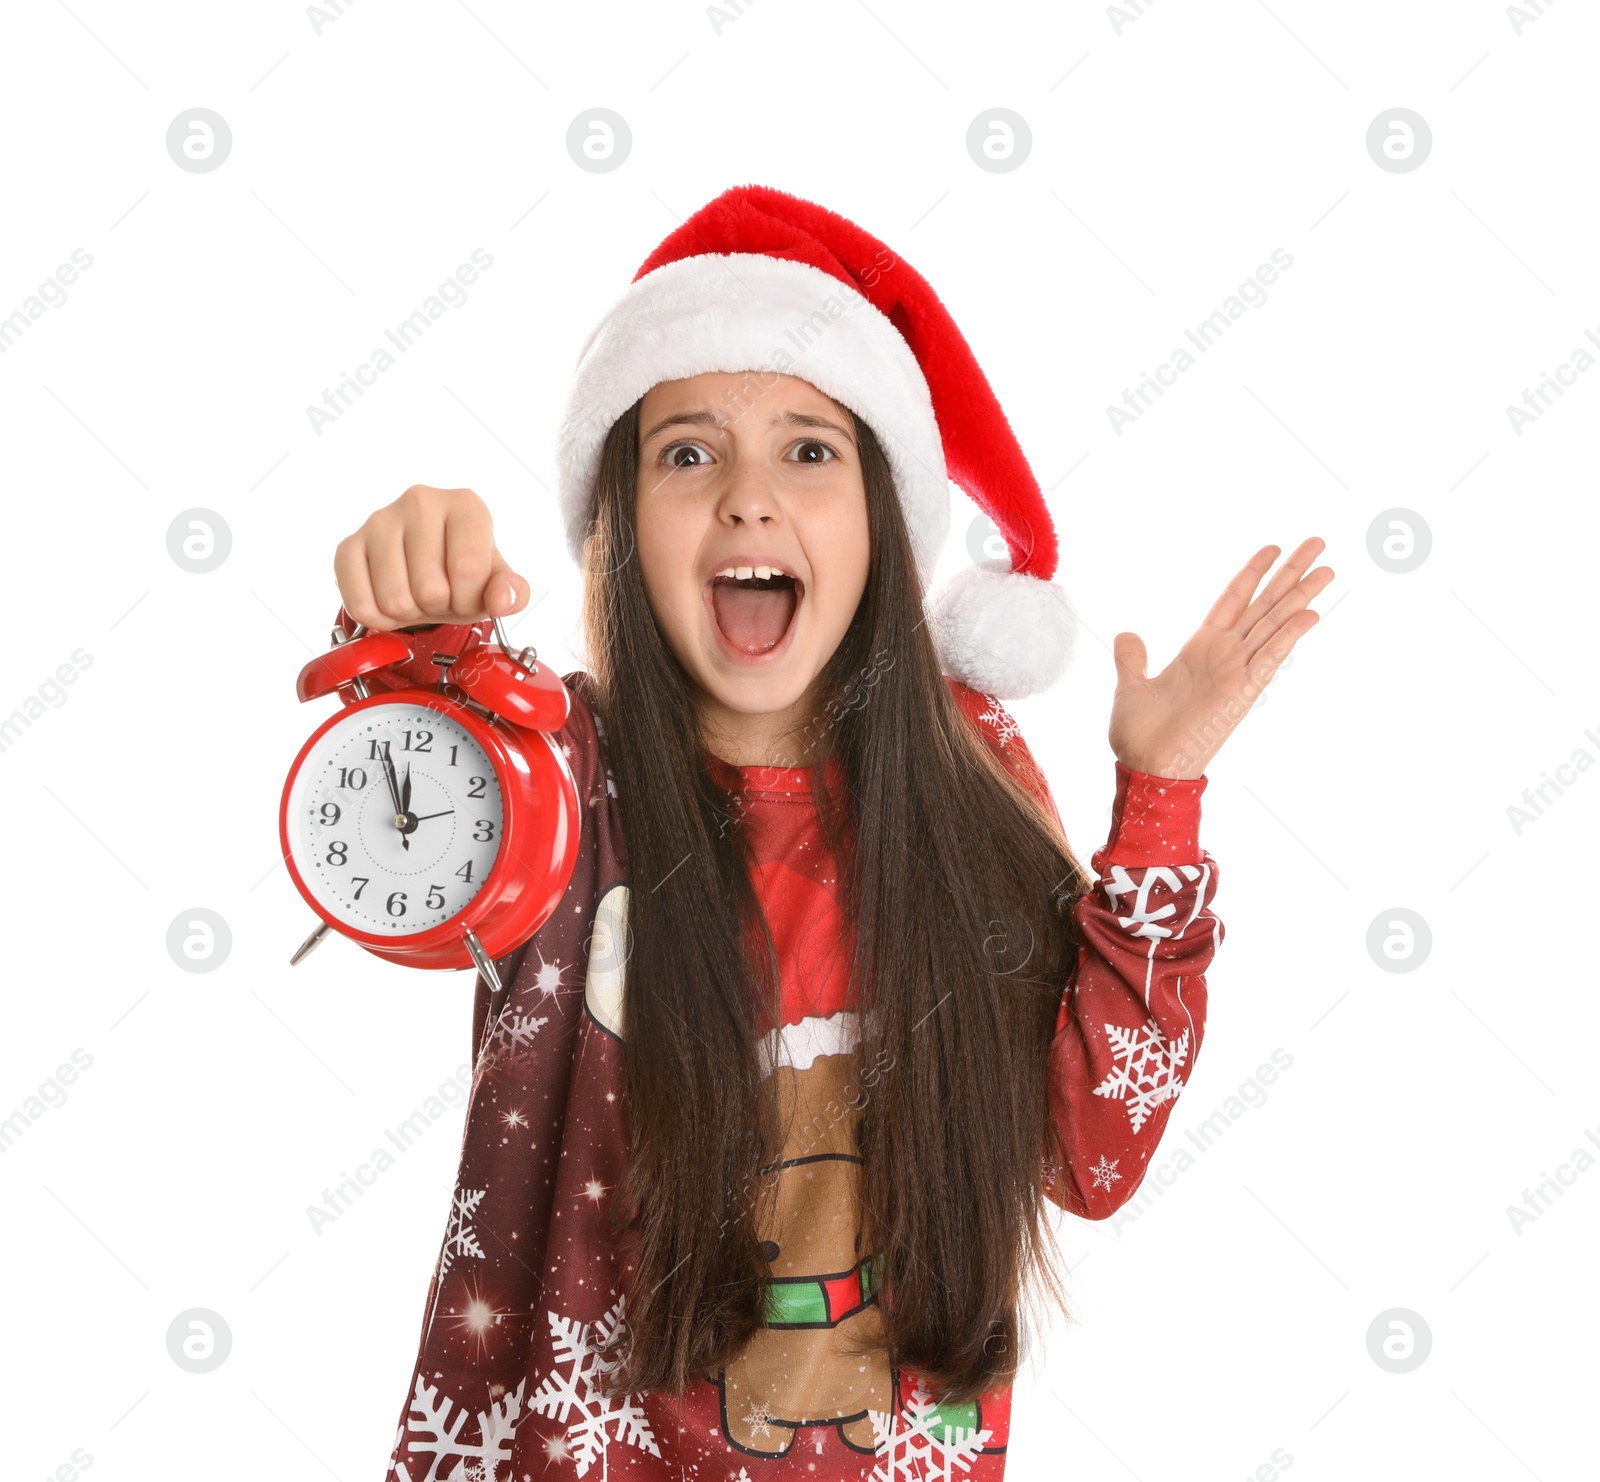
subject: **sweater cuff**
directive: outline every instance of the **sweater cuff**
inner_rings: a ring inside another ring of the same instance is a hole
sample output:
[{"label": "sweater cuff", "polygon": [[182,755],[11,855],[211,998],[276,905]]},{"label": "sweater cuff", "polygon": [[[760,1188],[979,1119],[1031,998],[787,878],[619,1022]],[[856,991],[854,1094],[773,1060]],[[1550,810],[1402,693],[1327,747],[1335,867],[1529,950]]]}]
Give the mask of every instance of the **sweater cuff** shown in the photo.
[{"label": "sweater cuff", "polygon": [[1115,761],[1117,786],[1110,832],[1103,863],[1135,866],[1197,862],[1203,857],[1198,837],[1201,808],[1200,800],[1209,779],[1204,776],[1178,780],[1131,769]]}]

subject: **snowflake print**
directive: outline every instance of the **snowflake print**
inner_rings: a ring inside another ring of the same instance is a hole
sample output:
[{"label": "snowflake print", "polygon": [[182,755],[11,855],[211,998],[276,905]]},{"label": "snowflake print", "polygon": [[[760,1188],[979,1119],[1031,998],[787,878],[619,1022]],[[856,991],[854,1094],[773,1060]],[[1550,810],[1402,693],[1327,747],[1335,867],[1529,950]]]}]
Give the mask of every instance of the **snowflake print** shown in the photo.
[{"label": "snowflake print", "polygon": [[1139,1132],[1155,1107],[1179,1094],[1184,1084],[1176,1071],[1188,1058],[1189,1032],[1185,1029],[1175,1044],[1169,1044],[1153,1019],[1135,1030],[1107,1022],[1105,1030],[1117,1063],[1102,1083],[1094,1088],[1094,1094],[1126,1102],[1133,1130]]},{"label": "snowflake print", "polygon": [[[460,1436],[471,1411],[463,1404],[451,1420],[452,1401],[441,1395],[441,1387],[430,1386],[417,1374],[407,1422],[397,1438],[396,1457],[392,1469],[397,1482],[495,1482],[499,1463],[511,1463],[511,1444],[518,1424],[524,1416],[523,1399],[526,1376],[516,1389],[491,1402],[490,1409],[477,1413],[479,1440],[471,1443]],[[409,1461],[399,1460],[399,1439],[410,1431],[412,1438],[405,1443]],[[431,1453],[424,1472],[410,1470]],[[458,1457],[455,1467],[443,1470],[447,1458]]]},{"label": "snowflake print", "polygon": [[917,1380],[901,1412],[893,1414],[868,1409],[876,1440],[875,1453],[877,1459],[871,1482],[951,1482],[957,1467],[964,1472],[970,1470],[970,1462],[979,1455],[992,1434],[989,1429],[973,1430],[949,1426],[940,1419],[937,1405]]},{"label": "snowflake print", "polygon": [[[1123,865],[1115,865],[1103,885],[1112,912],[1120,912],[1119,897],[1132,895],[1135,899],[1128,915],[1118,915],[1118,923],[1133,936],[1160,940],[1173,936],[1172,928],[1159,924],[1176,915],[1177,905],[1171,900],[1153,909],[1150,903],[1151,892],[1158,883],[1174,894],[1209,871],[1193,865],[1182,865],[1175,869],[1164,866],[1151,866],[1144,869],[1136,880]],[[1206,891],[1203,883],[1189,920],[1204,904]]]},{"label": "snowflake print", "polygon": [[1109,1192],[1114,1181],[1120,1181],[1123,1176],[1116,1171],[1120,1159],[1108,1160],[1103,1154],[1098,1163],[1089,1170],[1093,1175],[1092,1188],[1105,1187]]},{"label": "snowflake print", "polygon": [[752,1435],[770,1435],[772,1417],[759,1402],[752,1398],[745,1420],[745,1424]]},{"label": "snowflake print", "polygon": [[635,1394],[616,1396],[602,1392],[595,1381],[613,1370],[621,1360],[607,1362],[600,1355],[600,1348],[609,1346],[623,1323],[625,1298],[620,1296],[608,1313],[594,1324],[582,1323],[547,1311],[557,1362],[530,1400],[531,1410],[559,1421],[567,1428],[561,1441],[564,1454],[575,1459],[578,1477],[584,1477],[597,1457],[601,1460],[601,1478],[607,1477],[611,1441],[625,1442],[659,1459],[660,1453],[646,1415]]},{"label": "snowflake print", "polygon": [[458,1256],[469,1256],[485,1260],[485,1253],[479,1244],[472,1222],[478,1205],[486,1195],[486,1190],[459,1190],[455,1193],[450,1220],[441,1255],[439,1274],[441,1278],[448,1273],[453,1259]]},{"label": "snowflake print", "polygon": [[988,702],[987,708],[980,713],[979,720],[989,723],[995,731],[1002,748],[1008,745],[1009,741],[1020,733],[1020,728],[996,696],[985,694],[981,697]]},{"label": "snowflake print", "polygon": [[533,1040],[543,1026],[548,1023],[548,1017],[523,1014],[512,1014],[502,1018],[496,1028],[496,1040],[504,1044],[506,1059],[516,1058],[528,1053],[533,1048]]}]

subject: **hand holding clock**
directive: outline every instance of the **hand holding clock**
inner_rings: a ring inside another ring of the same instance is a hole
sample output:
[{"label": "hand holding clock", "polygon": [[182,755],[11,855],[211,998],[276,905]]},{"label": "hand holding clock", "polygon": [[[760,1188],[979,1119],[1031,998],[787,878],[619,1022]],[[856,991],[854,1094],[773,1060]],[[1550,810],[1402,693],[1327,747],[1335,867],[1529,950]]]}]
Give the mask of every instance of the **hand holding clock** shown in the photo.
[{"label": "hand holding clock", "polygon": [[431,623],[466,624],[519,612],[528,602],[529,584],[509,567],[494,544],[492,518],[483,500],[470,489],[438,489],[419,485],[409,489],[391,504],[374,512],[356,532],[338,544],[334,568],[346,613],[368,629],[381,630]]}]

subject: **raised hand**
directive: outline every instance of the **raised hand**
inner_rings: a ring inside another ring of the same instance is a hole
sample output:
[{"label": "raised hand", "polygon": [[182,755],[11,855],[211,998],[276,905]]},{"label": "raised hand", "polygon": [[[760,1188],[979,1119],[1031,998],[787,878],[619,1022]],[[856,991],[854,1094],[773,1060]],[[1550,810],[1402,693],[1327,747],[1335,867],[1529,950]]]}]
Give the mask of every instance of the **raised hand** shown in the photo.
[{"label": "raised hand", "polygon": [[505,563],[494,542],[492,520],[485,504],[472,490],[413,486],[392,504],[372,513],[360,529],[340,543],[335,554],[335,573],[346,613],[367,628],[383,630],[432,623],[464,624],[518,612],[528,601],[529,585]]},{"label": "raised hand", "polygon": [[1143,641],[1133,632],[1118,633],[1114,640],[1117,682],[1108,737],[1116,757],[1131,769],[1174,778],[1197,777],[1254,703],[1296,642],[1320,620],[1307,604],[1332,581],[1335,572],[1325,566],[1306,571],[1326,542],[1314,536],[1301,543],[1257,596],[1255,590],[1281,552],[1275,545],[1262,548],[1231,581],[1199,627],[1168,666],[1152,678],[1146,674],[1147,654]]}]

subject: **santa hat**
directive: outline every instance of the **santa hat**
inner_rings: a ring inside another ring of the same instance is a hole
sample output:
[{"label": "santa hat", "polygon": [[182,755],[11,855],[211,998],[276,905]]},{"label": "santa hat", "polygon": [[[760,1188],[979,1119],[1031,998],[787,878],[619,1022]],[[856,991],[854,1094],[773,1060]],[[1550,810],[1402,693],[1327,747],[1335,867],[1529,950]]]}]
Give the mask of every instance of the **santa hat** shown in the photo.
[{"label": "santa hat", "polygon": [[925,593],[951,523],[948,480],[952,480],[995,522],[1009,556],[967,565],[925,603],[928,625],[944,671],[974,689],[1006,700],[1040,693],[1061,677],[1070,656],[1075,624],[1064,590],[1051,580],[1057,565],[1056,530],[1038,484],[990,385],[955,322],[927,282],[874,237],[839,214],[766,186],[730,188],[691,216],[653,252],[583,346],[558,443],[558,498],[571,554],[581,564],[603,442],[613,423],[655,384],[710,372],[788,374],[805,380],[870,425],[889,461]]}]

